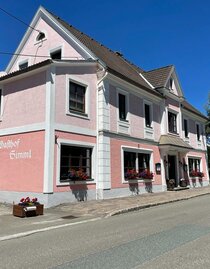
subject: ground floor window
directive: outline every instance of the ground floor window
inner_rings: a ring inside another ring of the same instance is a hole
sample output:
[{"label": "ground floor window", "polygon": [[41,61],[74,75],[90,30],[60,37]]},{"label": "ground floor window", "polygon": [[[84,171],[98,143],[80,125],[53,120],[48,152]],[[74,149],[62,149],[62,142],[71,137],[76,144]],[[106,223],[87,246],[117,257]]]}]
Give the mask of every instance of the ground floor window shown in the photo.
[{"label": "ground floor window", "polygon": [[153,174],[150,170],[150,164],[151,154],[145,153],[140,153],[134,152],[124,151],[124,176],[125,180],[131,179],[142,178],[146,178],[150,179],[153,178]]},{"label": "ground floor window", "polygon": [[191,176],[199,176],[200,171],[201,172],[200,168],[200,164],[201,160],[197,158],[188,158],[189,170],[190,177]]},{"label": "ground floor window", "polygon": [[61,145],[60,167],[60,179],[61,181],[70,180],[83,180],[90,179],[91,177],[91,164],[92,148],[82,147],[63,145]]}]

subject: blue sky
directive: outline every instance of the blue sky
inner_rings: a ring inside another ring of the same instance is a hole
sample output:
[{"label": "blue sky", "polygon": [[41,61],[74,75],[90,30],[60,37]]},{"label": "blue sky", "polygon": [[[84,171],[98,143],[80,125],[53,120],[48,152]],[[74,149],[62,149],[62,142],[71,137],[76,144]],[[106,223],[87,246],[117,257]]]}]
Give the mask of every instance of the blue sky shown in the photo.
[{"label": "blue sky", "polygon": [[[18,0],[0,0],[0,7],[6,10],[27,23],[30,23],[35,13],[40,5],[62,18],[79,29],[113,50],[121,51],[126,58],[142,68],[148,70],[171,64],[174,64],[185,96],[188,101],[206,115],[204,107],[207,101],[210,88],[210,1],[206,0],[119,0],[112,1],[86,0],[71,1],[67,0]],[[27,28],[25,25],[15,20],[4,13],[0,9],[0,31],[1,37],[0,48],[0,52],[15,52],[15,51]],[[4,70],[9,62],[11,56],[0,54],[0,70]]]}]

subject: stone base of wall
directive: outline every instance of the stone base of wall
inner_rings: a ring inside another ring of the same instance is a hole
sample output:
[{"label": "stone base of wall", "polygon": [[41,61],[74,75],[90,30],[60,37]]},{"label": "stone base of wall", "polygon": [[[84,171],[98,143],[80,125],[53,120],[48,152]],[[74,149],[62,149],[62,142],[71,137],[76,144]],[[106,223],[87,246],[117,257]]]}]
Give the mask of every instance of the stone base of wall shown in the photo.
[{"label": "stone base of wall", "polygon": [[[49,194],[38,193],[28,192],[18,192],[4,191],[0,191],[0,203],[7,203],[11,204],[13,203],[18,204],[21,198],[25,198],[29,196],[31,198],[36,197],[41,204],[44,204],[44,207],[47,208],[55,206],[64,203],[69,203],[83,201],[95,200],[99,198],[96,194],[98,190],[87,190],[85,193],[84,190],[78,190],[75,192],[70,191],[68,192],[60,192]],[[166,191],[165,187],[161,185],[145,186],[140,186],[130,183],[128,187],[99,191],[103,193],[103,199],[108,199],[113,198],[130,196],[135,195],[140,195],[146,193],[155,192],[153,193]],[[210,182],[206,181],[203,181],[203,186],[208,186]],[[201,185],[197,185],[194,187],[201,187]],[[193,186],[190,187],[193,188]]]}]

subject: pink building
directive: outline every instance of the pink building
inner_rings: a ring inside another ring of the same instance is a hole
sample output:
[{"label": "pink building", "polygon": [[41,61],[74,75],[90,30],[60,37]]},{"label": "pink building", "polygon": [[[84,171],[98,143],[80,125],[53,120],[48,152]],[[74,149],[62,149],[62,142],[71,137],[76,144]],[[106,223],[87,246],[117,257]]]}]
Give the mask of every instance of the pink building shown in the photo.
[{"label": "pink building", "polygon": [[78,200],[100,199],[152,192],[166,191],[168,187],[178,188],[185,185],[192,187],[209,185],[206,156],[206,148],[204,132],[205,117],[185,100],[174,66],[169,66],[149,71],[145,71],[126,60],[120,53],[112,51],[44,9],[40,6],[31,23],[32,28],[28,29],[7,67],[5,74],[0,77],[0,154],[1,158],[0,181],[0,202],[17,202],[24,196],[36,197],[47,206]]}]

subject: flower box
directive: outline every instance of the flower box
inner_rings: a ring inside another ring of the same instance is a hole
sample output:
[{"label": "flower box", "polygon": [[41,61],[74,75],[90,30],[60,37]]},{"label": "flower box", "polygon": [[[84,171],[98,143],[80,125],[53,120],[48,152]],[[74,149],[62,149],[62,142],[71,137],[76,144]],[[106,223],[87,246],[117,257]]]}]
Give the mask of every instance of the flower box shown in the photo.
[{"label": "flower box", "polygon": [[43,213],[44,205],[42,204],[31,205],[27,206],[19,205],[15,204],[17,205],[13,205],[13,215],[19,217],[27,217],[34,216],[43,215]]}]

